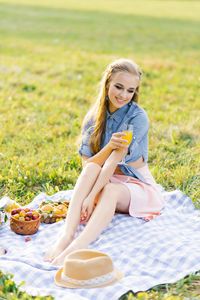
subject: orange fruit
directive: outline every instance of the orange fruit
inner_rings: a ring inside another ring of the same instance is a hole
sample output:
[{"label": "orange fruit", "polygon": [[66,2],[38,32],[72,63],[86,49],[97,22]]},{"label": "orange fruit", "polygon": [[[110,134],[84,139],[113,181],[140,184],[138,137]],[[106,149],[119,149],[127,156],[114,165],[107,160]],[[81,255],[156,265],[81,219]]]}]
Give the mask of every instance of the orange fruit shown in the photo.
[{"label": "orange fruit", "polygon": [[40,208],[41,211],[46,212],[53,211],[54,209],[52,205],[48,204],[44,205]]}]

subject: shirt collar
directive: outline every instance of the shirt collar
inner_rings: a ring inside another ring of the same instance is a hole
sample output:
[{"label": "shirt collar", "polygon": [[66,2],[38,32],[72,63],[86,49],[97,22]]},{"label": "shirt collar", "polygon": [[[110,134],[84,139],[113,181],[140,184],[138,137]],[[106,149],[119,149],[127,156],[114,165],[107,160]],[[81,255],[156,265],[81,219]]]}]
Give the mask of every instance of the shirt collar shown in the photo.
[{"label": "shirt collar", "polygon": [[107,119],[110,119],[111,118],[118,122],[122,120],[123,116],[127,113],[129,109],[132,104],[132,102],[130,102],[128,103],[114,112],[114,113],[111,114],[108,110],[107,108]]}]

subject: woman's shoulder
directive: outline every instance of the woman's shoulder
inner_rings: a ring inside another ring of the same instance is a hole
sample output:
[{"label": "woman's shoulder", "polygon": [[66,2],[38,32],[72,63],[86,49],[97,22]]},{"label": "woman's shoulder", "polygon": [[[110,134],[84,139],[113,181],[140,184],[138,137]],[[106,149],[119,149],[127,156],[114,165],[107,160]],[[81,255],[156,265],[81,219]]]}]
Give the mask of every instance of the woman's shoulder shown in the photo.
[{"label": "woman's shoulder", "polygon": [[148,121],[148,117],[147,113],[144,108],[143,108],[137,104],[138,103],[133,102],[130,108],[129,113],[129,118],[132,119],[136,118],[136,117],[140,119],[144,119]]},{"label": "woman's shoulder", "polygon": [[94,126],[95,120],[95,119],[94,115],[89,112],[89,114],[88,112],[84,118],[83,122],[82,123],[82,129],[85,130],[93,126]]}]

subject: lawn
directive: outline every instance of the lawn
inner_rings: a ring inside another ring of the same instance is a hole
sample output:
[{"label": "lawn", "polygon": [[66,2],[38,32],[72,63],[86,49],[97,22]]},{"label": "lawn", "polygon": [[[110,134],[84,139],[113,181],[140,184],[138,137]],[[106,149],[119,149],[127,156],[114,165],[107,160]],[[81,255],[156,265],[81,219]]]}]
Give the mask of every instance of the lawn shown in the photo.
[{"label": "lawn", "polygon": [[163,1],[103,0],[99,1],[55,0],[0,0],[0,71],[1,75],[0,90],[0,197],[6,194],[22,204],[28,203],[40,192],[52,194],[58,191],[72,188],[81,169],[81,161],[77,152],[81,125],[84,115],[95,100],[99,90],[98,84],[106,65],[116,58],[125,57],[135,60],[144,72],[141,88],[140,105],[147,111],[150,123],[149,166],[156,180],[167,190],[180,189],[190,197],[197,208],[200,208],[200,119],[199,114],[200,108],[199,93],[200,75],[199,71],[200,35],[200,1]]}]

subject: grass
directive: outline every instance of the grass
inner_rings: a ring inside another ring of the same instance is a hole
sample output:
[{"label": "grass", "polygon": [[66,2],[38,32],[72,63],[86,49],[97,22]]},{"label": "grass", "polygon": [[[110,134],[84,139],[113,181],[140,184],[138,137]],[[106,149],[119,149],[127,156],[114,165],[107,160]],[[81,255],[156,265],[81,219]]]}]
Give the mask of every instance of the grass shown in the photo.
[{"label": "grass", "polygon": [[16,284],[13,280],[13,275],[9,273],[4,274],[0,269],[0,300],[16,300],[20,299],[27,300],[51,300],[55,299],[51,296],[32,296],[20,290],[20,287],[25,283],[24,280],[21,284],[17,285]]},{"label": "grass", "polygon": [[147,111],[150,121],[149,166],[156,180],[167,190],[180,189],[190,197],[197,208],[200,208],[200,162],[199,157],[200,151],[199,84],[200,80],[199,69],[199,53],[200,1],[141,1],[119,0],[85,1],[14,0],[0,1],[0,71],[1,75],[0,88],[0,197],[6,194],[22,204],[29,203],[38,193],[43,192],[50,194],[73,187],[81,170],[81,162],[77,152],[81,122],[89,107],[94,101],[98,92],[98,84],[106,65],[116,58],[125,57],[134,59],[141,67],[144,73],[141,89],[140,105]]},{"label": "grass", "polygon": [[121,296],[118,300],[163,300],[161,299],[168,300],[181,300],[185,299],[196,300],[200,299],[199,293],[200,277],[200,273],[198,272],[195,274],[191,274],[188,276],[180,280],[173,284],[168,284],[156,286],[148,291],[147,292],[143,292],[133,293],[133,291],[129,291]]}]

